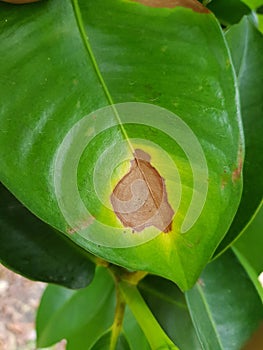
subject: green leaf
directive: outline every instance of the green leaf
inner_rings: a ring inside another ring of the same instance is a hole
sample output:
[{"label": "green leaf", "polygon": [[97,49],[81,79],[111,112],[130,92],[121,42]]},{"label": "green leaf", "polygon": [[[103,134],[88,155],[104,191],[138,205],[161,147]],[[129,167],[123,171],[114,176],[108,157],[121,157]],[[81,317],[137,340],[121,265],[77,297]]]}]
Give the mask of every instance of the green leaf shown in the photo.
[{"label": "green leaf", "polygon": [[[0,130],[0,179],[34,214],[72,239],[76,244],[109,261],[133,270],[145,270],[173,280],[184,290],[191,287],[229,227],[240,199],[242,185],[241,166],[243,155],[243,143],[235,78],[224,36],[219,25],[213,15],[179,7],[172,9],[151,8],[134,2],[115,0],[69,1],[51,0],[17,8],[6,4],[0,4],[0,73],[6,83],[2,95]],[[153,166],[165,180],[168,199],[176,213],[170,233],[162,233],[153,226],[134,234],[131,227],[123,227],[114,212],[110,202],[111,193],[115,185],[128,172],[132,158],[130,146],[142,149],[151,156]],[[102,106],[108,106],[113,103],[133,102],[127,105],[119,105],[98,111]],[[101,201],[97,189],[106,202]],[[99,189],[94,185],[99,180]],[[86,208],[91,214],[86,216]]]},{"label": "green leaf", "polygon": [[263,239],[263,205],[258,212],[254,219],[235,244],[234,247],[237,248],[240,253],[246,258],[257,274],[260,274],[263,270],[263,259],[262,255]]},{"label": "green leaf", "polygon": [[250,337],[257,328],[260,322],[263,318],[263,310],[261,301],[252,283],[235,256],[231,251],[227,252],[207,266],[194,288],[186,293],[186,298],[191,315],[203,349],[211,349],[216,350],[220,349],[235,350],[240,350],[242,346]]},{"label": "green leaf", "polygon": [[84,287],[90,283],[94,274],[95,265],[90,261],[87,253],[61,234],[35,217],[9,192],[0,183],[0,196],[1,200],[0,205],[0,262],[8,267],[29,278],[46,282],[55,283],[71,288],[75,289]]},{"label": "green leaf", "polygon": [[253,267],[246,258],[237,248],[233,247],[232,248],[239,261],[242,265],[253,283],[263,304],[263,289],[262,285],[259,280],[259,276],[258,275]]},{"label": "green leaf", "polygon": [[184,350],[199,350],[201,347],[194,328],[186,303],[184,293],[182,293],[174,283],[156,276],[148,276],[139,283],[139,288],[143,296],[157,320],[174,343],[178,345],[179,349]]},{"label": "green leaf", "polygon": [[240,205],[233,222],[225,238],[220,244],[216,254],[228,247],[241,233],[253,218],[254,215],[262,200],[263,194],[263,179],[262,175],[263,161],[263,146],[262,142],[263,126],[262,109],[263,111],[263,73],[262,69],[263,63],[263,57],[261,53],[263,50],[263,37],[246,16],[239,24],[232,27],[226,34],[226,38],[228,42],[236,72],[240,91],[241,108],[246,144],[245,153],[246,153],[243,172],[244,180],[244,186]]},{"label": "green leaf", "polygon": [[67,349],[71,350],[76,349],[90,349],[91,347],[111,325],[113,320],[115,299],[114,296],[114,286],[112,278],[107,270],[103,268],[97,268],[95,278],[89,286],[79,291],[71,291],[61,287],[49,285],[43,295],[38,311],[36,323],[38,347],[47,347],[52,345],[63,339],[67,339],[68,342]]},{"label": "green leaf", "polygon": [[208,4],[207,6],[217,17],[222,24],[226,26],[231,25],[232,25],[239,22],[244,15],[248,15],[251,12],[249,7],[245,4],[245,1],[237,0],[215,0]]}]

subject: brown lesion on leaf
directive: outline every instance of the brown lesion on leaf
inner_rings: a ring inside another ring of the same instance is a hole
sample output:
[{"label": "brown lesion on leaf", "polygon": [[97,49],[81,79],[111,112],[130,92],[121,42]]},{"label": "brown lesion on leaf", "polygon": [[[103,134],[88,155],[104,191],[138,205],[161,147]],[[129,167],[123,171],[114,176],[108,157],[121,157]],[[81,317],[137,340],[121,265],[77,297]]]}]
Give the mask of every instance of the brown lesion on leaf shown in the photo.
[{"label": "brown lesion on leaf", "polygon": [[88,219],[81,222],[77,225],[74,227],[68,227],[66,230],[67,233],[69,234],[73,234],[82,230],[86,228],[92,224],[94,222],[95,218],[92,216],[88,218]]},{"label": "brown lesion on leaf", "polygon": [[203,13],[210,13],[210,11],[197,0],[130,0],[132,1],[140,3],[146,6],[158,8],[174,8],[178,6],[183,7],[189,8],[196,12]]},{"label": "brown lesion on leaf", "polygon": [[238,163],[237,167],[233,170],[232,175],[232,182],[234,183],[238,180],[239,180],[242,174],[243,166],[243,151],[241,147],[240,148],[238,152]]},{"label": "brown lesion on leaf", "polygon": [[243,165],[243,159],[241,156],[238,161],[238,166],[233,170],[232,175],[232,181],[235,182],[239,179],[240,179],[242,173]]},{"label": "brown lesion on leaf", "polygon": [[159,173],[150,163],[151,158],[149,154],[140,149],[136,149],[134,153],[134,158],[131,162],[131,166],[129,172],[118,182],[113,191],[110,198],[112,206],[117,217],[125,227],[129,227],[138,232],[149,226],[154,226],[162,232],[169,233],[172,229],[172,220],[174,215],[174,211],[169,203],[165,184],[165,180],[161,177]]},{"label": "brown lesion on leaf", "polygon": [[197,284],[201,287],[205,287],[205,284],[202,278],[199,278],[197,282]]}]

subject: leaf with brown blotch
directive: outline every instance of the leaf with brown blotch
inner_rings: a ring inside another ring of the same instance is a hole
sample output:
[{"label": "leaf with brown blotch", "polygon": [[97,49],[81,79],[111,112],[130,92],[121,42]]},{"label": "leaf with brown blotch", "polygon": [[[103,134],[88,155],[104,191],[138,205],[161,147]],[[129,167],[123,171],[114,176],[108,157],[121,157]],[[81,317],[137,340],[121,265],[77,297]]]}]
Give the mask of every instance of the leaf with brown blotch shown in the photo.
[{"label": "leaf with brown blotch", "polygon": [[130,227],[135,231],[142,231],[145,227],[154,226],[161,231],[167,233],[172,230],[172,221],[174,212],[168,201],[165,182],[158,172],[150,163],[151,156],[138,148],[134,153],[134,160],[131,161],[131,167],[128,173],[119,181],[110,197],[112,206],[116,215],[125,227]]},{"label": "leaf with brown blotch", "polygon": [[197,0],[132,0],[132,1],[141,3],[141,4],[152,7],[161,8],[174,8],[178,6],[183,7],[189,8],[197,12],[204,13],[210,13],[210,11]]}]

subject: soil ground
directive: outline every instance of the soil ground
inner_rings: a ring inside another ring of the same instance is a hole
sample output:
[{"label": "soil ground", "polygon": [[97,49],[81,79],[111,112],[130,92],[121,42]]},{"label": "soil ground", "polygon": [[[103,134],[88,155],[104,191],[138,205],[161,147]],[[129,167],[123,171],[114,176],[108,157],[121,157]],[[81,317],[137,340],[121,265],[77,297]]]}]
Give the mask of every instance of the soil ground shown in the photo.
[{"label": "soil ground", "polygon": [[[0,264],[0,350],[36,350],[35,339],[36,339],[35,326],[35,318],[36,310],[39,304],[40,299],[46,285],[45,283],[31,281],[21,276],[10,271]],[[65,348],[62,343],[51,349],[58,350],[66,349]]]}]

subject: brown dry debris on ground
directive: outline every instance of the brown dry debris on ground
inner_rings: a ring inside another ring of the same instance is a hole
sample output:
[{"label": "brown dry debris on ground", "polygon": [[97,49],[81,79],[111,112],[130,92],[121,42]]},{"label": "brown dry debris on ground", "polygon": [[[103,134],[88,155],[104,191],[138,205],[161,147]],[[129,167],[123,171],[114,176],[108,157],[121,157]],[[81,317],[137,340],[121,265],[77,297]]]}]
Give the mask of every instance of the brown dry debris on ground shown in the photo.
[{"label": "brown dry debris on ground", "polygon": [[[31,281],[21,276],[10,271],[0,264],[0,350],[36,350],[35,339],[36,339],[35,326],[35,318],[36,312],[41,296],[46,285],[45,283]],[[58,350],[66,349],[65,348],[62,343],[51,349]]]}]

